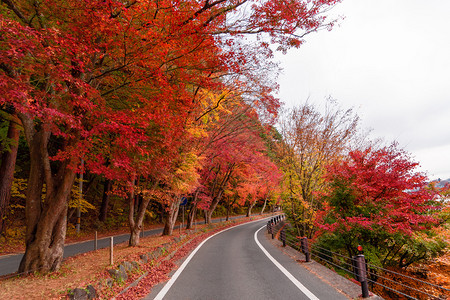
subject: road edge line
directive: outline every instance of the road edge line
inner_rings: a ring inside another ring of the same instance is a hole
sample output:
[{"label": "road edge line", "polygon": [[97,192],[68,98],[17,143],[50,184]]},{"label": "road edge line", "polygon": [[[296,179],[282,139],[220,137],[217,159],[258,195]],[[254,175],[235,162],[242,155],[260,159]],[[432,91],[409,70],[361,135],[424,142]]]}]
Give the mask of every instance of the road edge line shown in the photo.
[{"label": "road edge line", "polygon": [[286,269],[274,258],[270,254],[262,245],[259,241],[257,237],[258,232],[267,226],[262,226],[261,228],[257,230],[254,234],[254,238],[256,243],[260,248],[263,252],[275,266],[279,268],[282,273],[289,279],[290,279],[293,284],[303,293],[310,299],[313,300],[320,300],[301,283]]}]

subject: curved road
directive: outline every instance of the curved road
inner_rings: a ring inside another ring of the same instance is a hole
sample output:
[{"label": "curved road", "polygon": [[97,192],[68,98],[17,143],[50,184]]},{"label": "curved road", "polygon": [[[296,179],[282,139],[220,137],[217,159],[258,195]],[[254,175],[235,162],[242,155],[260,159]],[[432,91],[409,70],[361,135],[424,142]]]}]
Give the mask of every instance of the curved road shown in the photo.
[{"label": "curved road", "polygon": [[270,243],[264,235],[266,220],[258,221],[231,228],[212,237],[190,255],[166,284],[155,288],[145,299],[191,299],[212,299],[217,300],[242,299],[257,300],[272,299],[349,299],[322,281]]}]

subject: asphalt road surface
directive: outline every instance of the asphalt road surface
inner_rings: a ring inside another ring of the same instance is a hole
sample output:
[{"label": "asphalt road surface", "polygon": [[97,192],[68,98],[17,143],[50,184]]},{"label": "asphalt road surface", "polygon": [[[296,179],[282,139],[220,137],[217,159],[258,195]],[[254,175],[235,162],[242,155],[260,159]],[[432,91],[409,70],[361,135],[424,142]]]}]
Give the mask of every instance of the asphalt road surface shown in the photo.
[{"label": "asphalt road surface", "polygon": [[290,299],[349,299],[322,281],[294,260],[284,254],[267,239],[264,235],[266,220],[262,220],[231,228],[212,237],[188,257],[168,282],[164,285],[157,286],[145,299],[188,300],[200,299],[204,300],[239,299],[259,300]]},{"label": "asphalt road surface", "polygon": [[[17,271],[21,260],[24,254],[16,254],[12,255],[0,256],[0,276],[11,274]],[[94,250],[95,244],[94,240],[90,240],[88,241],[66,245],[65,244],[64,251],[64,258],[70,257],[79,254],[88,252]],[[97,243],[98,249],[105,248],[110,246],[110,237],[98,239]],[[119,235],[113,237],[114,244],[119,244],[125,242],[129,240],[129,234]],[[148,230],[143,234],[146,236],[150,235],[161,234],[164,228],[158,228],[156,229]],[[213,219],[212,221],[213,223],[223,221],[224,217],[219,219]],[[244,216],[236,216],[229,218],[232,219],[241,218]],[[197,222],[197,224],[203,224],[203,222]],[[179,226],[174,227],[178,228]]]}]

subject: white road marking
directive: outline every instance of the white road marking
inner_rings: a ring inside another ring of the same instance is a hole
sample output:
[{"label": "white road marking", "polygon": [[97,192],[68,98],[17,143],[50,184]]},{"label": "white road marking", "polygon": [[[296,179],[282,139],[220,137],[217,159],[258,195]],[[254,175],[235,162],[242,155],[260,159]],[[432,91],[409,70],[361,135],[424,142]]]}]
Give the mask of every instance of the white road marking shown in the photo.
[{"label": "white road marking", "polygon": [[265,249],[259,241],[257,237],[257,233],[261,230],[267,226],[263,226],[255,232],[254,237],[255,241],[257,244],[261,249],[266,256],[280,269],[282,273],[292,281],[302,293],[303,292],[309,299],[314,300],[320,300],[312,293],[302,284],[287,270],[276,260],[271,256],[269,252]]},{"label": "white road marking", "polygon": [[[199,244],[187,258],[178,269],[166,284],[163,288],[156,296],[153,300],[162,300],[165,296],[171,287],[175,282],[187,265],[196,253],[202,246],[203,244],[211,238],[217,235],[226,231],[237,227],[255,222],[261,221],[266,219],[268,218],[264,218],[264,219],[255,220],[255,221],[248,222],[231,227],[225,229],[212,235]],[[267,217],[270,218],[272,217]]]}]

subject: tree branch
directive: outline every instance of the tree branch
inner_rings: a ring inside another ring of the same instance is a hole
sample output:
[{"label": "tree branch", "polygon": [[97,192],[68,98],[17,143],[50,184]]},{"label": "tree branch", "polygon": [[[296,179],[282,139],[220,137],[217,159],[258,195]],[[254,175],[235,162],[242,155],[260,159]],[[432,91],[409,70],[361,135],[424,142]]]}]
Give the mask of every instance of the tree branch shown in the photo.
[{"label": "tree branch", "polygon": [[31,25],[27,19],[22,13],[19,9],[14,3],[12,0],[0,0],[7,5],[9,9],[13,11],[14,13],[22,22],[31,26]]}]

